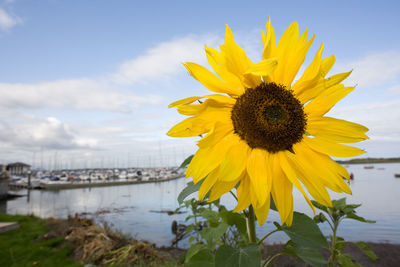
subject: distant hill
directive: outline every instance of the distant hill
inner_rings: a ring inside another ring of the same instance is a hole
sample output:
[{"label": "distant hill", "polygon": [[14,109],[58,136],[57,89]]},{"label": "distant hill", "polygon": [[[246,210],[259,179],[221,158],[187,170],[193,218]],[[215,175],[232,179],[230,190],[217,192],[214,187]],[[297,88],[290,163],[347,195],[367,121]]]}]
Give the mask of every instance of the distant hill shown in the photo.
[{"label": "distant hill", "polygon": [[340,160],[336,161],[341,164],[356,164],[375,163],[400,163],[400,158],[362,158],[360,159],[354,159],[342,161]]}]

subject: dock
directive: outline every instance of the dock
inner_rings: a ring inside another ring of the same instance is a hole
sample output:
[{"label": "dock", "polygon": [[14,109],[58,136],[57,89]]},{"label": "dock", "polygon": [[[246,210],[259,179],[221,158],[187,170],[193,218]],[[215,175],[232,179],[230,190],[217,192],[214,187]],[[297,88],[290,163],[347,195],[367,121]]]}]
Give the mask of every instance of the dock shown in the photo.
[{"label": "dock", "polygon": [[48,184],[42,183],[38,186],[30,187],[26,184],[9,184],[9,189],[30,189],[53,190],[63,190],[67,189],[88,188],[97,187],[116,186],[125,185],[138,184],[153,183],[157,183],[170,181],[184,177],[182,176],[177,176],[179,177],[164,178],[160,179],[138,180],[125,180],[103,181],[80,182],[58,183],[50,183]]}]

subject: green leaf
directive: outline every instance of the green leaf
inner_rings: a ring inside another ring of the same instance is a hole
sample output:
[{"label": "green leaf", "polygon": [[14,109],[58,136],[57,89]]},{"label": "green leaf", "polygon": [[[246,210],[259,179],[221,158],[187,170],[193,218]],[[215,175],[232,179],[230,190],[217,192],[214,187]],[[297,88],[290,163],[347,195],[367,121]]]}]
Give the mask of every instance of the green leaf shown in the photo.
[{"label": "green leaf", "polygon": [[185,262],[187,262],[196,254],[201,250],[206,248],[208,247],[204,244],[198,243],[199,244],[191,245],[190,247],[187,251],[185,255]]},{"label": "green leaf", "polygon": [[307,263],[317,267],[322,266],[328,263],[328,262],[319,251],[314,248],[311,248],[303,247],[297,244],[290,240],[286,243],[283,253],[286,254],[295,256]]},{"label": "green leaf", "polygon": [[338,200],[332,200],[333,207],[337,210],[343,210],[346,206],[346,198],[342,198]]},{"label": "green leaf", "polygon": [[211,223],[215,224],[218,223],[219,219],[219,215],[218,212],[212,210],[206,209],[205,209],[200,212],[200,216],[201,216]]},{"label": "green leaf", "polygon": [[294,212],[293,222],[290,228],[286,225],[282,226],[282,230],[289,236],[291,240],[299,246],[306,248],[328,248],[329,246],[327,241],[315,221],[306,215],[298,212]]},{"label": "green leaf", "polygon": [[349,204],[345,206],[349,208],[355,209],[361,206],[361,204]]},{"label": "green leaf", "polygon": [[312,203],[315,207],[328,213],[328,208],[325,206],[313,200],[311,200]]},{"label": "green leaf", "polygon": [[360,267],[362,266],[355,262],[354,262],[348,254],[339,254],[337,257],[338,262],[339,262],[342,267]]},{"label": "green leaf", "polygon": [[350,204],[352,205],[347,205],[340,211],[343,211],[345,214],[354,213],[356,212],[354,210],[362,205],[360,204]]},{"label": "green leaf", "polygon": [[183,168],[187,167],[190,163],[194,156],[195,155],[190,155],[192,156],[187,157],[182,163],[179,167],[179,168]]},{"label": "green leaf", "polygon": [[355,242],[355,243],[363,252],[366,255],[373,261],[374,261],[378,260],[378,256],[371,250],[365,242],[359,241],[361,242]]},{"label": "green leaf", "polygon": [[376,221],[371,220],[367,220],[364,218],[359,216],[354,213],[351,213],[347,214],[345,218],[356,220],[367,223],[376,223]]},{"label": "green leaf", "polygon": [[241,213],[234,213],[230,211],[225,210],[220,212],[220,216],[224,222],[231,226],[235,225],[238,230],[241,234],[247,235],[246,220],[243,214]]},{"label": "green leaf", "polygon": [[327,221],[327,220],[326,216],[322,213],[317,214],[319,215],[314,216],[313,220],[317,223],[322,223],[326,221]]},{"label": "green leaf", "polygon": [[214,247],[219,239],[221,238],[223,234],[225,234],[228,228],[228,225],[224,222],[223,222],[216,227],[207,227],[200,231],[200,233],[203,239],[205,239],[207,243],[209,248],[214,248]]},{"label": "green leaf", "polygon": [[261,255],[257,245],[255,244],[251,244],[245,247],[235,248],[225,245],[220,246],[216,252],[215,259],[215,266],[222,267],[260,267],[261,263]]},{"label": "green leaf", "polygon": [[192,182],[187,183],[186,187],[181,191],[177,199],[178,199],[179,204],[182,204],[186,197],[187,197],[191,194],[195,192],[199,191],[200,187],[202,183],[202,181],[201,181],[196,184],[195,184]]},{"label": "green leaf", "polygon": [[186,258],[185,261],[185,267],[215,267],[214,262],[214,255],[210,249],[206,248],[201,248],[203,249],[200,249],[186,261]]}]

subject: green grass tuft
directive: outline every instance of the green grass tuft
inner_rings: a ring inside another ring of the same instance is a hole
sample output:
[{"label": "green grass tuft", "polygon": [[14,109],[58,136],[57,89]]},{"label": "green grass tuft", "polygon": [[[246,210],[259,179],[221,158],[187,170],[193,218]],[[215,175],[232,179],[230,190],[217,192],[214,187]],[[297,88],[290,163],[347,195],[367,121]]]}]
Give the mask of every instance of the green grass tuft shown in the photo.
[{"label": "green grass tuft", "polygon": [[58,237],[46,240],[37,240],[38,237],[48,232],[45,220],[32,216],[22,216],[16,215],[0,214],[0,222],[20,222],[20,228],[16,229],[0,234],[0,266],[52,266],[82,266],[70,258],[72,251],[71,247],[65,242],[63,237]]}]

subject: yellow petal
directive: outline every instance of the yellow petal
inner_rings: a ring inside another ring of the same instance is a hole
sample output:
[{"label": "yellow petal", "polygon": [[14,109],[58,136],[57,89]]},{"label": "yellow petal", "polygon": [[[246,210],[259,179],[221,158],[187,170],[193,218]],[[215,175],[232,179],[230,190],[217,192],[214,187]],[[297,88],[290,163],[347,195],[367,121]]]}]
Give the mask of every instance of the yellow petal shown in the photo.
[{"label": "yellow petal", "polygon": [[288,158],[294,157],[292,156],[294,155],[290,152],[281,152],[277,153],[277,157],[278,155],[280,165],[283,171],[288,179],[303,195],[309,205],[312,209],[315,215],[315,209],[308,196],[301,185],[298,179],[298,176],[294,169],[289,163]]},{"label": "yellow petal", "polygon": [[191,117],[186,119],[172,127],[167,133],[168,136],[175,137],[191,137],[200,135],[204,133],[208,132],[213,123],[208,121],[203,120],[195,117]]},{"label": "yellow petal", "polygon": [[199,191],[199,200],[203,200],[205,196],[216,182],[218,177],[219,171],[219,167],[218,167],[212,171],[205,179],[202,184]]},{"label": "yellow petal", "polygon": [[332,203],[328,192],[322,182],[319,172],[314,169],[313,166],[314,162],[310,165],[310,160],[301,155],[296,153],[295,157],[288,158],[289,163],[291,164],[298,175],[299,178],[313,198],[318,202],[326,206],[332,207]]},{"label": "yellow petal", "polygon": [[[196,117],[203,120],[210,122],[214,124],[217,122],[230,122],[231,120],[231,112],[232,108],[223,108],[217,105],[215,105],[209,104],[205,109],[205,110],[198,114]],[[209,131],[213,127],[209,127],[208,130]]]},{"label": "yellow petal", "polygon": [[270,158],[271,170],[273,174],[272,189],[271,191],[274,202],[279,212],[282,224],[286,222],[290,214],[293,210],[292,184],[286,177],[279,165],[278,159],[276,154],[270,154],[271,156]]},{"label": "yellow petal", "polygon": [[207,104],[201,103],[203,104],[197,104],[185,105],[179,106],[177,110],[180,114],[189,116],[196,115],[203,111],[206,107]]},{"label": "yellow petal", "polygon": [[196,183],[202,179],[218,166],[219,166],[224,158],[226,153],[230,147],[236,143],[238,138],[233,134],[227,136],[214,146],[213,147],[201,148],[197,151],[187,169],[186,173],[186,177],[193,177],[193,182]]},{"label": "yellow petal", "polygon": [[265,223],[265,222],[269,212],[270,208],[270,195],[268,195],[268,197],[264,203],[263,205],[258,208],[254,208],[255,214],[257,218],[260,227],[261,226]]},{"label": "yellow petal", "polygon": [[231,107],[226,108],[222,107],[218,104],[209,101],[209,104],[204,106],[197,110],[198,114],[194,117],[188,118],[172,127],[167,134],[172,137],[186,137],[197,136],[205,133],[210,131],[218,121],[223,122],[231,121]]},{"label": "yellow petal", "polygon": [[320,69],[320,73],[321,77],[325,77],[329,72],[333,66],[336,60],[336,59],[335,55],[331,55],[331,56],[324,58],[321,63]]},{"label": "yellow petal", "polygon": [[317,84],[313,87],[302,91],[301,93],[297,93],[296,95],[300,102],[304,104],[305,103],[321,94],[323,92],[327,89],[335,85],[340,83],[350,75],[352,71],[349,71],[349,72],[337,74],[332,76],[327,79],[323,79],[319,80]]},{"label": "yellow petal", "polygon": [[272,178],[269,174],[267,166],[268,164],[267,160],[268,154],[265,150],[259,149],[253,149],[250,154],[247,161],[247,171],[253,188],[256,195],[257,203],[254,203],[254,207],[259,207],[263,205],[266,200],[270,197],[270,193],[272,182]]},{"label": "yellow petal", "polygon": [[221,51],[225,56],[229,63],[230,69],[232,70],[231,72],[236,74],[240,77],[247,69],[250,61],[246,55],[245,51],[238,45],[235,43],[232,31],[231,30],[228,25],[226,25],[224,45],[221,46]]},{"label": "yellow petal", "polygon": [[210,196],[208,200],[208,202],[212,202],[218,199],[224,194],[228,192],[232,189],[238,184],[239,180],[239,178],[235,180],[227,182],[223,181],[217,181],[214,185],[211,191]]},{"label": "yellow petal", "polygon": [[347,184],[342,180],[348,176],[347,171],[344,174],[343,170],[337,167],[338,164],[333,161],[330,157],[320,153],[312,150],[305,142],[301,142],[294,145],[293,149],[296,155],[296,159],[302,164],[306,172],[312,174],[310,182],[314,183],[320,182],[327,187],[336,192],[343,192],[351,194],[351,191]]},{"label": "yellow petal", "polygon": [[369,129],[359,124],[339,119],[328,117],[323,117],[319,119],[313,118],[309,118],[307,122],[307,127],[306,131],[313,136],[322,138],[338,143],[350,143],[362,141],[368,139],[368,137],[365,133]]},{"label": "yellow petal", "polygon": [[292,208],[287,219],[286,220],[286,225],[290,227],[292,225],[293,219],[293,205]]},{"label": "yellow petal", "polygon": [[187,62],[189,63],[184,63],[184,65],[192,76],[201,83],[208,89],[214,92],[222,93],[226,93],[232,95],[238,95],[242,92],[234,88],[231,88],[227,83],[221,80],[211,72],[205,68],[195,63],[193,63]]},{"label": "yellow petal", "polygon": [[204,148],[216,145],[220,140],[229,134],[233,133],[233,126],[231,123],[227,123],[217,122],[212,130],[196,144],[199,146],[197,147]]},{"label": "yellow petal", "polygon": [[183,105],[187,105],[192,103],[200,99],[206,98],[211,99],[217,102],[226,104],[230,104],[234,105],[236,101],[236,100],[230,97],[223,95],[208,95],[204,96],[195,96],[186,98],[176,101],[172,103],[168,106],[169,108],[182,106]]},{"label": "yellow petal", "polygon": [[189,104],[194,102],[200,99],[205,97],[197,96],[192,96],[194,97],[190,97],[179,100],[174,102],[170,104],[169,105],[168,107],[170,108],[179,106]]},{"label": "yellow petal", "polygon": [[322,43],[313,60],[310,64],[306,69],[303,74],[300,78],[292,87],[292,89],[297,96],[299,94],[303,91],[308,88],[311,88],[315,86],[321,78],[322,78],[326,77],[324,76],[321,77],[321,62],[323,47],[324,47],[323,43]]},{"label": "yellow petal", "polygon": [[271,24],[270,17],[266,25],[266,33],[265,40],[263,44],[264,47],[263,50],[262,60],[266,59],[270,58],[274,52],[275,48],[276,48],[275,37],[274,29]]},{"label": "yellow petal", "polygon": [[354,90],[354,87],[345,87],[341,84],[333,86],[326,90],[316,98],[312,100],[305,106],[304,110],[306,114],[309,114],[309,116],[322,116],[326,114],[335,104],[343,98],[349,93]]},{"label": "yellow petal", "polygon": [[227,67],[227,61],[223,55],[221,53],[214,49],[210,47],[205,46],[205,49],[207,57],[209,63],[213,69],[218,75],[222,79],[229,84],[230,87],[235,89],[239,95],[243,93],[244,93],[244,88],[239,77],[229,71]]},{"label": "yellow petal", "polygon": [[220,168],[220,175],[219,180],[224,181],[232,181],[237,179],[242,173],[246,166],[246,161],[248,156],[249,150],[249,146],[243,141],[241,140],[236,143],[230,147],[229,151],[226,153],[225,157],[222,162]]},{"label": "yellow petal", "polygon": [[305,142],[313,149],[321,153],[336,157],[352,157],[360,155],[365,153],[365,151],[358,148],[336,143],[330,142],[326,140],[319,138],[313,138],[305,137],[304,142]]},{"label": "yellow petal", "polygon": [[251,191],[251,186],[249,177],[243,172],[243,174],[240,180],[240,184],[237,189],[237,195],[238,201],[237,205],[233,211],[234,212],[239,212],[245,209],[250,205],[251,201],[251,195],[250,197]]},{"label": "yellow petal", "polygon": [[227,61],[226,64],[228,71],[236,75],[240,79],[242,84],[247,87],[253,87],[259,84],[261,80],[260,77],[256,77],[251,75],[244,76],[244,74],[250,66],[254,65],[253,64],[246,54],[244,50],[240,46],[235,43],[233,35],[228,25],[226,25],[225,38],[225,44],[220,46],[221,52]]},{"label": "yellow petal", "polygon": [[[183,115],[189,115],[187,116],[197,115],[203,112],[204,111],[209,111],[213,109],[217,109],[217,112],[220,107],[222,111],[223,108],[232,108],[233,104],[231,103],[216,101],[213,99],[206,99],[203,103],[199,104],[192,104],[180,105],[178,108],[178,112]],[[228,98],[229,100],[229,97],[225,97]]]},{"label": "yellow petal", "polygon": [[266,76],[273,72],[277,66],[278,64],[278,59],[276,58],[270,58],[261,61],[251,66],[245,73],[246,74],[251,74],[261,76]]},{"label": "yellow petal", "polygon": [[307,42],[307,37],[308,31],[306,30],[299,38],[299,31],[297,22],[293,22],[284,33],[279,41],[274,53],[273,56],[279,58],[279,62],[278,66],[274,72],[272,76],[274,82],[285,85],[287,88],[291,88],[291,84],[304,60],[308,50],[313,42],[314,36]]}]

